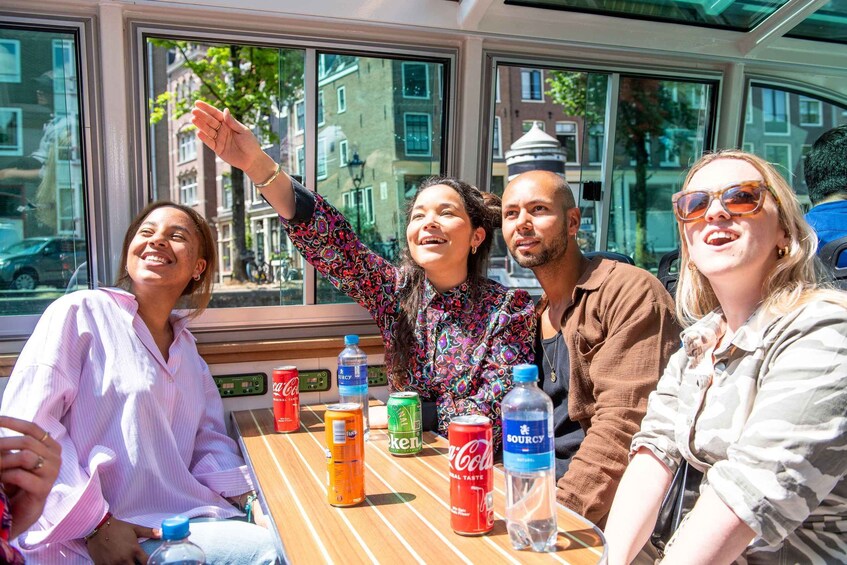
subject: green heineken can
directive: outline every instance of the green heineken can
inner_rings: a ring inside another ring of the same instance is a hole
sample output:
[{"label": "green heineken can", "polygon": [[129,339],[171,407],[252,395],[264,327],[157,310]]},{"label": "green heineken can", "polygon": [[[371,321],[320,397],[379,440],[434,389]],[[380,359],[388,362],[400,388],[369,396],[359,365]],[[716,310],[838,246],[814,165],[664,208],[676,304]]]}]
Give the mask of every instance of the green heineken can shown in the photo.
[{"label": "green heineken can", "polygon": [[421,402],[417,392],[396,392],[390,394],[387,405],[389,444],[389,452],[393,455],[403,456],[416,454],[422,450]]}]

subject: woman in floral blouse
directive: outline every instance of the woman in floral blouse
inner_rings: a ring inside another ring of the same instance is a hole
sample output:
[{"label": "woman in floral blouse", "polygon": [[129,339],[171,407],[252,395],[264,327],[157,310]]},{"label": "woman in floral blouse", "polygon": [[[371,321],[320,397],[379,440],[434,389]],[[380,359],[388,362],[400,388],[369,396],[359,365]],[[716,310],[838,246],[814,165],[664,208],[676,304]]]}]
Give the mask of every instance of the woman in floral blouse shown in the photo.
[{"label": "woman in floral blouse", "polygon": [[[61,447],[50,435],[34,423],[7,416],[0,416],[0,564],[20,565],[24,563],[23,556],[9,543],[34,524],[44,509],[46,499],[58,475],[61,464]],[[16,434],[7,434],[6,430],[10,430]]]},{"label": "woman in floral blouse", "polygon": [[425,181],[417,192],[407,213],[406,254],[399,268],[368,249],[358,238],[342,215],[325,200],[290,178],[260,147],[252,132],[229,114],[199,101],[193,111],[193,123],[198,127],[198,137],[228,163],[245,171],[279,214],[289,236],[310,263],[335,286],[367,309],[380,329],[385,345],[392,388],[419,391],[426,415],[428,402],[434,403],[438,432],[445,435],[452,416],[464,414],[484,414],[492,419],[496,447],[500,442],[500,401],[511,385],[511,366],[532,361],[532,346],[535,324],[532,301],[526,291],[509,289],[484,277],[494,232],[500,223],[499,200],[453,178],[438,178]]},{"label": "woman in floral blouse", "polygon": [[792,189],[770,164],[752,154],[730,150],[705,156],[690,170],[682,191],[673,198],[681,238],[680,277],[676,295],[677,314],[690,325],[682,334],[683,348],[673,356],[649,401],[647,413],[631,444],[631,460],[614,499],[606,530],[610,565],[629,562],[648,539],[673,473],[683,460],[705,474],[698,501],[679,526],[666,547],[664,563],[844,563],[847,534],[847,417],[847,294],[817,286],[815,272],[816,238],[804,218]]}]

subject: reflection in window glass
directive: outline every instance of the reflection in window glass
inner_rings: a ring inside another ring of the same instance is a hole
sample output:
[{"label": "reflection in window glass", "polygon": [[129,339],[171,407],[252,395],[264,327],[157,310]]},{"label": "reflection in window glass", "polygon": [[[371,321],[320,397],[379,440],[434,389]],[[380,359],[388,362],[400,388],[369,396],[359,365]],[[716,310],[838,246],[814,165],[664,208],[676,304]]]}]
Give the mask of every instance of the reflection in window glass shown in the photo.
[{"label": "reflection in window glass", "polygon": [[[320,87],[328,91],[344,91],[345,111],[330,106],[325,109],[325,125],[318,127],[318,147],[325,146],[326,178],[318,178],[317,191],[344,214],[366,245],[389,260],[397,260],[405,238],[405,204],[423,178],[442,173],[442,149],[443,97],[431,95],[439,90],[443,64],[438,63],[323,53],[318,58],[324,61],[324,74],[320,76]],[[350,301],[319,276],[316,299],[320,303]]]},{"label": "reflection in window glass", "polygon": [[[304,157],[305,103],[303,82],[304,50],[261,48],[248,45],[203,44],[148,37],[148,91],[152,92],[149,135],[151,146],[154,198],[178,201],[193,207],[209,221],[218,242],[219,262],[210,308],[303,304],[303,261],[284,234],[280,235],[278,218],[242,171],[225,164],[196,140],[188,114],[195,100],[201,99],[219,107],[228,107],[236,117],[254,131],[265,151],[295,175],[304,175]],[[293,143],[294,131],[298,131],[297,144]]]},{"label": "reflection in window glass", "polygon": [[[811,206],[804,178],[803,159],[806,149],[825,132],[833,128],[847,123],[845,108],[807,94],[802,94],[774,87],[754,84],[748,90],[748,103],[743,138],[743,148],[775,164],[795,190],[802,205],[806,207]],[[775,121],[775,115],[784,122]]]},{"label": "reflection in window glass", "polygon": [[[490,189],[494,193],[501,194],[510,177],[509,165],[524,167],[526,155],[509,154],[515,143],[536,124],[542,131],[550,132],[541,151],[546,152],[558,142],[567,159],[563,171],[582,213],[582,226],[578,236],[579,245],[584,250],[593,250],[595,246],[595,208],[600,204],[593,198],[586,198],[582,188],[585,182],[599,180],[600,172],[599,164],[579,163],[586,151],[598,161],[602,158],[603,136],[606,103],[607,75],[553,70],[545,70],[544,96],[536,96],[542,103],[526,98],[527,87],[532,85],[533,76],[540,80],[543,71],[500,64],[496,70],[498,82],[502,81],[499,99],[494,100],[494,134]],[[530,270],[522,268],[512,259],[501,239],[496,237],[488,276],[508,286],[524,288],[537,293],[538,283]],[[585,128],[595,128],[598,133],[594,136],[596,155],[584,145],[586,141]]]},{"label": "reflection in window glass", "polygon": [[26,315],[39,314],[67,289],[88,288],[85,214],[83,210],[84,195],[80,124],[80,87],[76,64],[77,39],[72,33],[0,27],[0,172],[0,315]]},{"label": "reflection in window glass", "polygon": [[632,77],[621,77],[615,137],[615,151],[607,249],[632,256],[638,266],[655,270],[662,255],[677,247],[677,230],[671,207],[671,195],[679,189],[686,169],[703,154],[705,140],[710,136],[713,118],[709,109],[714,90],[712,84]]}]

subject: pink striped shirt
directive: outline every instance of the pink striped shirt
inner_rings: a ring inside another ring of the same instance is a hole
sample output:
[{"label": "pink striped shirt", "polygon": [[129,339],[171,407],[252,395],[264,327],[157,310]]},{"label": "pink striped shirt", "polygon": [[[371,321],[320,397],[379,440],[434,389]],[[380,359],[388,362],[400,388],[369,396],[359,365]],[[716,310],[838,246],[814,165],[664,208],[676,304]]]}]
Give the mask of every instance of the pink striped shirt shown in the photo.
[{"label": "pink striped shirt", "polygon": [[41,519],[17,540],[28,561],[39,563],[90,563],[82,538],[93,530],[108,509],[118,519],[149,527],[158,527],[162,519],[177,514],[226,518],[241,514],[222,497],[238,495],[254,487],[235,442],[226,434],[222,403],[208,368],[197,352],[194,338],[187,328],[187,319],[174,314],[171,318],[174,336],[166,362],[138,313],[134,296],[117,288],[75,292],[56,301],[46,310],[21,353],[3,397],[0,413],[35,421],[62,444],[62,467]]}]

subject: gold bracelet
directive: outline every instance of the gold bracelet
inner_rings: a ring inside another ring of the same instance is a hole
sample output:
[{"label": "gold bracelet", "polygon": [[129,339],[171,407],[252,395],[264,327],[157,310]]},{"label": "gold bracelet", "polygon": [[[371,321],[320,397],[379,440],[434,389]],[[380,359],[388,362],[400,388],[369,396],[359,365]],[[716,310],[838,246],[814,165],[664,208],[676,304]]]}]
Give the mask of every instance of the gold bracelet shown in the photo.
[{"label": "gold bracelet", "polygon": [[261,183],[254,183],[255,187],[260,189],[266,187],[270,184],[279,176],[282,171],[282,164],[278,163],[276,168],[273,174],[265,181]]}]

